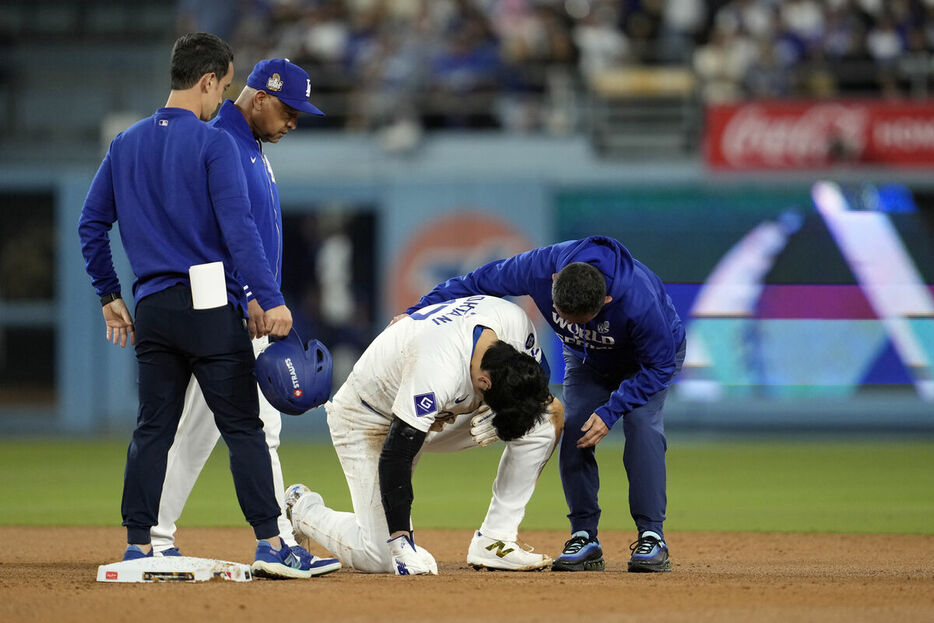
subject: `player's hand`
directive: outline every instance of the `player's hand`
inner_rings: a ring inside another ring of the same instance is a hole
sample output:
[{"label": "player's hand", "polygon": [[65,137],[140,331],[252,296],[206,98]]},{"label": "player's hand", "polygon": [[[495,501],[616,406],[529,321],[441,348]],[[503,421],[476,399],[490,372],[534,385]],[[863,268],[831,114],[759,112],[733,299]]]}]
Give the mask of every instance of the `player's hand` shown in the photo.
[{"label": "player's hand", "polygon": [[483,448],[500,440],[493,425],[493,421],[495,414],[488,405],[482,405],[471,418],[471,424],[470,433],[477,445]]},{"label": "player's hand", "polygon": [[249,315],[248,326],[251,338],[254,339],[265,336],[265,313],[259,304],[255,299],[250,299],[248,303],[248,313]]},{"label": "player's hand", "polygon": [[269,335],[277,337],[284,337],[288,335],[291,330],[293,321],[290,310],[283,304],[265,311],[264,318],[265,327],[263,335]]},{"label": "player's hand", "polygon": [[404,318],[408,317],[408,313],[404,313],[394,316],[387,326],[391,326]]},{"label": "player's hand", "polygon": [[580,429],[584,433],[577,442],[576,447],[581,448],[594,447],[609,431],[609,429],[600,417],[594,412]]},{"label": "player's hand", "polygon": [[394,573],[398,575],[438,575],[437,563],[432,555],[422,547],[415,545],[410,533],[403,533],[387,541],[392,558]]},{"label": "player's hand", "polygon": [[135,330],[132,319],[123,299],[115,299],[103,307],[102,311],[107,328],[106,339],[116,345],[118,344],[124,349],[128,340],[131,345],[135,345]]}]

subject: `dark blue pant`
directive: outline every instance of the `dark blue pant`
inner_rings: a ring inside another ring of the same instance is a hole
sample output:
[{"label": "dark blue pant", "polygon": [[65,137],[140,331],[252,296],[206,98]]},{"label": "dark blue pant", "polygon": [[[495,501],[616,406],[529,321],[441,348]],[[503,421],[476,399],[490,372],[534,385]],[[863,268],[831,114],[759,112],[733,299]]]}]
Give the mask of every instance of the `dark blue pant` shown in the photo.
[{"label": "dark blue pant", "polygon": [[[583,363],[581,359],[565,350],[564,357],[566,366],[563,388],[565,411],[565,424],[559,452],[559,468],[569,513],[572,532],[584,530],[596,537],[601,511],[598,503],[599,473],[594,447],[579,449],[575,445],[582,435],[581,428],[594,411],[608,401],[611,393],[618,388],[623,379],[605,377]],[[666,448],[662,412],[668,389],[655,393],[646,404],[624,415],[617,425],[622,424],[625,437],[623,461],[628,476],[630,510],[639,532],[653,531],[662,536],[667,501],[665,455]],[[680,371],[685,353],[683,342],[678,352],[676,374]]]},{"label": "dark blue pant", "polygon": [[128,543],[150,543],[150,528],[156,524],[168,453],[174,439],[191,375],[195,375],[229,450],[230,466],[240,507],[259,540],[278,535],[277,520],[280,510],[274,491],[270,457],[259,417],[254,355],[249,335],[237,310],[232,305],[210,310],[193,310],[189,285],[185,283],[143,298],[137,305],[135,326],[139,401],[137,426],[128,449],[122,505],[123,525],[127,527]]}]

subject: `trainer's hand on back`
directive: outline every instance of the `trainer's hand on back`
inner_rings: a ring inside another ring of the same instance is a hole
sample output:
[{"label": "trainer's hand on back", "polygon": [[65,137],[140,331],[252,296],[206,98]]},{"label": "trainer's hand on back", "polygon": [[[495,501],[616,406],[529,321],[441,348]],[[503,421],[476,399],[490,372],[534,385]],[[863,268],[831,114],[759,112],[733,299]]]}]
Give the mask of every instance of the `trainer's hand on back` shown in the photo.
[{"label": "trainer's hand on back", "polygon": [[122,299],[117,299],[102,307],[102,311],[105,321],[107,327],[106,338],[114,344],[125,348],[128,340],[131,345],[135,345],[135,330],[130,313]]},{"label": "trainer's hand on back", "polygon": [[288,335],[292,327],[293,319],[290,311],[284,304],[265,311],[264,319],[265,325],[265,331],[264,335],[268,335],[276,337],[284,337]]},{"label": "trainer's hand on back", "polygon": [[594,447],[609,431],[609,429],[601,418],[594,412],[588,419],[580,430],[584,433],[577,442],[576,447],[581,448]]}]

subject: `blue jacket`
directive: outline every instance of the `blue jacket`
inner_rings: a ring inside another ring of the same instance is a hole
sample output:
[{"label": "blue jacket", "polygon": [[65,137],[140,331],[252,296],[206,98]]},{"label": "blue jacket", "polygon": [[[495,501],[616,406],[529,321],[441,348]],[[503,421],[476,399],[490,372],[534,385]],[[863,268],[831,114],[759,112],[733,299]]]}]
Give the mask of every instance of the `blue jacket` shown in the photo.
[{"label": "blue jacket", "polygon": [[[278,285],[281,290],[282,235],[282,218],[278,192],[271,166],[262,151],[261,145],[255,138],[244,116],[231,100],[226,100],[215,117],[208,125],[225,130],[233,137],[239,150],[241,165],[246,177],[246,184],[253,217],[264,248],[268,264]],[[244,283],[250,299],[249,283]]]},{"label": "blue jacket", "polygon": [[[619,384],[607,403],[595,411],[610,428],[623,415],[646,403],[651,396],[669,385],[676,369],[676,353],[685,336],[685,331],[660,278],[633,257],[624,246],[612,238],[593,236],[536,249],[508,258],[489,263],[464,276],[453,278],[437,286],[406,312],[412,312],[426,305],[473,294],[504,296],[529,295],[568,351],[581,359],[609,383]],[[593,320],[582,326],[563,321],[554,309],[551,293],[553,275],[572,262],[586,262],[599,268],[607,280],[607,294],[613,298]]]},{"label": "blue jacket", "polygon": [[244,175],[234,140],[229,134],[203,123],[191,111],[166,107],[135,124],[114,139],[90,187],[78,225],[87,270],[99,296],[121,290],[112,262],[108,232],[118,220],[121,238],[136,279],[132,288],[136,301],[177,284],[189,283],[188,269],[192,265],[216,261],[224,262],[228,300],[246,310],[246,301],[241,283],[249,283],[260,305],[266,310],[285,303],[267,263],[264,250],[251,213]]}]

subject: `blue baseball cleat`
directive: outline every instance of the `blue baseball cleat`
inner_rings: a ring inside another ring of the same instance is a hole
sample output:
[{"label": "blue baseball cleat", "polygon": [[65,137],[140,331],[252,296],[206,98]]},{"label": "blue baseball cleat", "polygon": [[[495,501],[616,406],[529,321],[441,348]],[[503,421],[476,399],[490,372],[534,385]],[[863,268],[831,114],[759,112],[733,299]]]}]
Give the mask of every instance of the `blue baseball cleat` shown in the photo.
[{"label": "blue baseball cleat", "polygon": [[566,542],[561,555],[552,563],[551,571],[603,571],[605,567],[601,545],[596,537],[591,538],[587,532],[580,531],[572,534],[572,538]]},{"label": "blue baseball cleat", "polygon": [[642,534],[638,540],[631,544],[630,548],[633,553],[628,564],[628,572],[672,572],[672,566],[667,545],[655,533],[647,532]]}]

